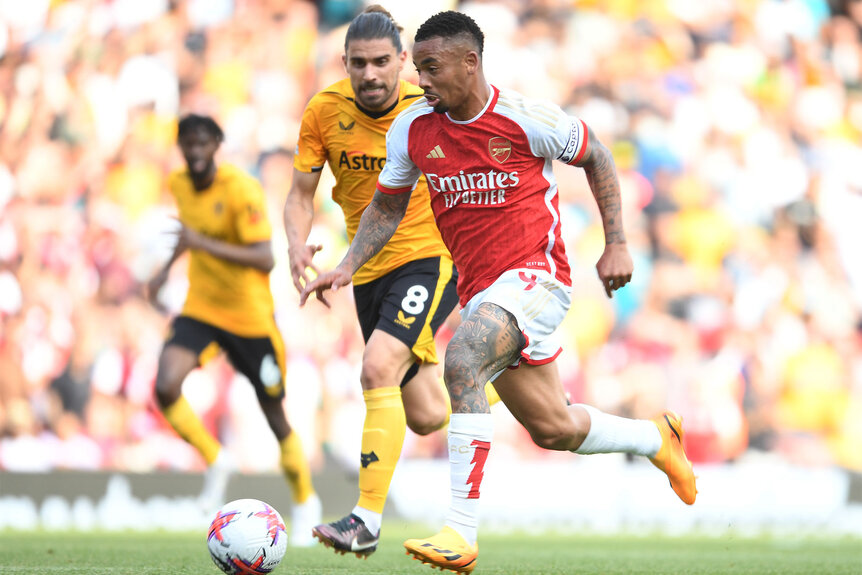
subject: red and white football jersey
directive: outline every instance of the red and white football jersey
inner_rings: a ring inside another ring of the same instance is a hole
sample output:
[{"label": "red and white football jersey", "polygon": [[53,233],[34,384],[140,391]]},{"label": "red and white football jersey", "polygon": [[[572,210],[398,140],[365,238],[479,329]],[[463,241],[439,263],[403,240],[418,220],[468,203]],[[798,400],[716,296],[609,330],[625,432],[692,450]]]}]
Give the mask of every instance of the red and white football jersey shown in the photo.
[{"label": "red and white football jersey", "polygon": [[378,180],[377,189],[388,194],[406,193],[412,190],[422,172],[427,178],[432,208],[444,242],[450,251],[459,272],[458,292],[462,305],[508,270],[518,268],[546,270],[564,285],[571,286],[570,269],[561,237],[557,185],[552,169],[553,160],[576,164],[586,149],[587,127],[580,119],[570,116],[555,104],[526,98],[519,94],[491,87],[491,97],[480,115],[468,121],[457,121],[444,114],[437,113],[422,99],[405,110],[396,118],[387,134],[387,160]]}]

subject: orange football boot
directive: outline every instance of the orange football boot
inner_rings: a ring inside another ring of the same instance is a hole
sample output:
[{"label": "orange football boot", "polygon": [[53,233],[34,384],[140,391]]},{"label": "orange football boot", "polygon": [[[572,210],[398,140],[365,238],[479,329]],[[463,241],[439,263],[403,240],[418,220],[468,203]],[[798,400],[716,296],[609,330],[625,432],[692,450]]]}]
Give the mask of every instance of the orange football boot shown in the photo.
[{"label": "orange football boot", "polygon": [[465,574],[471,573],[476,565],[478,552],[478,544],[471,546],[452,528],[445,526],[439,533],[426,539],[410,539],[404,542],[407,553],[423,563],[444,570]]},{"label": "orange football boot", "polygon": [[661,448],[655,456],[649,458],[652,463],[667,475],[671,486],[674,491],[682,501],[689,505],[694,504],[697,492],[696,481],[692,466],[686,456],[683,446],[683,438],[682,417],[671,411],[665,411],[662,415],[652,420],[658,428],[662,438]]}]

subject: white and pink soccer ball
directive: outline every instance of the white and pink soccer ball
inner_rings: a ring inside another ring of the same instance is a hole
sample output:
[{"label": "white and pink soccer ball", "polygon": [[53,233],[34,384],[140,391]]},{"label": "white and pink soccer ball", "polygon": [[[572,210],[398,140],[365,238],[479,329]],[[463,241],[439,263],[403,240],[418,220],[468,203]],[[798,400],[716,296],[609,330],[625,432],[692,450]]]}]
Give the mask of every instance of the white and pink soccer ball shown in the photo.
[{"label": "white and pink soccer ball", "polygon": [[284,522],[280,514],[272,507],[264,502],[254,499],[239,499],[226,504],[218,511],[209,528],[207,542],[210,555],[217,566],[227,575],[259,575],[268,574],[279,565],[286,552],[287,538]]}]

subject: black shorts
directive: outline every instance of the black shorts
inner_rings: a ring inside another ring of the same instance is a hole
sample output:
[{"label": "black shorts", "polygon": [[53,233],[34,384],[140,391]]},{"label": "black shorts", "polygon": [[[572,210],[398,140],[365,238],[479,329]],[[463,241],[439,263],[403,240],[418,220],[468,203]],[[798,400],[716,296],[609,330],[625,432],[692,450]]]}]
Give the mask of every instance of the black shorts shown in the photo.
[{"label": "black shorts", "polygon": [[197,354],[200,366],[205,364],[223,350],[235,369],[247,377],[254,387],[260,402],[284,398],[284,341],[273,319],[270,335],[261,337],[242,337],[207,323],[185,316],[178,316],[173,321],[165,346],[176,345],[192,351]]},{"label": "black shorts", "polygon": [[354,286],[354,297],[361,329],[366,343],[375,329],[381,330],[397,338],[410,348],[418,362],[438,363],[434,335],[458,303],[456,288],[458,273],[449,257],[435,257],[412,261],[369,283]]}]

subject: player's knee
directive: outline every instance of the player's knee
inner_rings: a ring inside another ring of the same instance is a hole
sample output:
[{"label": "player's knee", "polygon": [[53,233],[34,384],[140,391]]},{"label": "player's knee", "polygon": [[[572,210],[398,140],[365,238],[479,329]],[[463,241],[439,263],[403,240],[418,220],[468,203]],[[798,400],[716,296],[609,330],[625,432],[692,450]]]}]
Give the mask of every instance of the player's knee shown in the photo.
[{"label": "player's knee", "polygon": [[569,443],[566,436],[562,434],[533,434],[531,436],[535,444],[544,449],[551,450],[566,450],[566,445]]},{"label": "player's knee", "polygon": [[447,347],[444,365],[444,379],[447,381],[461,381],[465,374],[477,373],[482,367],[482,360],[481,356],[470,342],[465,342],[464,345],[452,346]]},{"label": "player's knee", "polygon": [[292,430],[288,422],[281,399],[261,399],[259,402],[269,426],[276,438],[280,441],[287,437]]},{"label": "player's knee", "polygon": [[542,422],[539,424],[528,426],[528,430],[532,439],[536,445],[544,449],[551,450],[569,450],[576,446],[579,442],[576,437],[576,430],[570,425],[561,424],[557,425],[552,422]]},{"label": "player's knee", "polygon": [[360,378],[363,389],[367,390],[397,385],[401,382],[395,381],[396,373],[391,361],[384,358],[366,355],[363,359]]},{"label": "player's knee", "polygon": [[445,357],[443,373],[444,381],[453,381],[465,366],[465,362],[462,361],[455,358],[450,358],[448,352]]},{"label": "player's knee", "polygon": [[165,409],[174,403],[179,399],[181,392],[181,386],[167,380],[161,377],[159,377],[156,382],[154,394],[160,408]]},{"label": "player's knee", "polygon": [[422,436],[427,435],[441,428],[446,422],[447,411],[445,403],[439,406],[429,404],[420,409],[405,410],[407,426],[416,434]]},{"label": "player's knee", "polygon": [[155,397],[159,405],[162,409],[167,408],[178,400],[181,394],[183,380],[188,373],[183,370],[178,370],[172,365],[160,365],[156,380],[154,392]]},{"label": "player's knee", "polygon": [[480,380],[482,380],[482,387],[499,368],[508,364],[515,360],[497,354],[498,350],[494,349],[494,344],[489,343],[482,338],[466,335],[459,330],[451,340],[446,349],[444,368],[444,375],[447,381],[462,381],[465,376]]},{"label": "player's knee", "polygon": [[180,397],[183,383],[186,377],[198,366],[196,353],[177,346],[167,345],[160,356],[154,391],[155,398],[162,409],[168,407],[177,401]]}]

